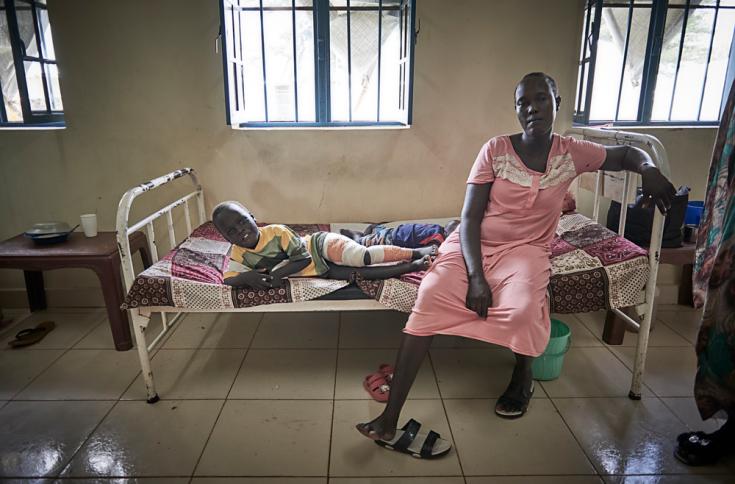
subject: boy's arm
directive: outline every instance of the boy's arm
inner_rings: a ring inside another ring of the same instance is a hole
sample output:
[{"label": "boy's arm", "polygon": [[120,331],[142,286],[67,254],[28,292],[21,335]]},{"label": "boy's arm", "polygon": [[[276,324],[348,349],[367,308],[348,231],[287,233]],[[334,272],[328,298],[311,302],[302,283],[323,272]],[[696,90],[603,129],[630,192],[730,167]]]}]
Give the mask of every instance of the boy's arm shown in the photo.
[{"label": "boy's arm", "polygon": [[224,279],[225,284],[235,287],[249,287],[255,289],[260,289],[264,290],[272,287],[271,281],[272,283],[273,276],[268,274],[264,274],[253,270],[249,271],[243,272],[235,276]]},{"label": "boy's arm", "polygon": [[270,273],[273,278],[271,281],[271,287],[281,287],[284,278],[288,276],[299,272],[308,266],[311,262],[311,257],[304,240],[291,229],[287,226],[283,225],[278,227],[281,246],[281,250],[286,254],[288,261],[283,266],[275,268]]},{"label": "boy's arm", "polygon": [[240,288],[242,287],[263,290],[270,288],[272,276],[245,264],[244,255],[245,249],[234,244],[231,249],[229,265],[225,273],[224,283],[231,286]]},{"label": "boy's arm", "polygon": [[294,261],[290,261],[281,267],[271,272],[270,274],[272,278],[270,281],[271,287],[281,287],[284,278],[288,276],[299,272],[308,266],[311,261],[311,257]]}]

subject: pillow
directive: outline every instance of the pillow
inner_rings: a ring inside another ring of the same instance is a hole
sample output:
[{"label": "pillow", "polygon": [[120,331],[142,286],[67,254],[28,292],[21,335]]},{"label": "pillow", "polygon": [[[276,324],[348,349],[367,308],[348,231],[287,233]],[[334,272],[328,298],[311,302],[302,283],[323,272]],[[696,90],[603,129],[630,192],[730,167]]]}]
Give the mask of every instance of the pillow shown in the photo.
[{"label": "pillow", "polygon": [[562,213],[574,212],[576,209],[576,201],[573,193],[568,190],[565,194],[562,206]]}]

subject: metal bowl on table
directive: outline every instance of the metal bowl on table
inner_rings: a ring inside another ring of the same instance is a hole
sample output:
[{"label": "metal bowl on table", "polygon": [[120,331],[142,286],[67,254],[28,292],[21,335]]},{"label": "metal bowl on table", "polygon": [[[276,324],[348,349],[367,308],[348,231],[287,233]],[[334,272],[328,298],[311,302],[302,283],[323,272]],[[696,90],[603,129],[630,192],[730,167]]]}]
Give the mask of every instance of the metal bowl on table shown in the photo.
[{"label": "metal bowl on table", "polygon": [[49,245],[59,243],[66,241],[68,237],[78,226],[78,225],[72,228],[66,222],[43,222],[34,224],[31,228],[25,231],[24,235],[32,240],[36,243],[42,245]]}]

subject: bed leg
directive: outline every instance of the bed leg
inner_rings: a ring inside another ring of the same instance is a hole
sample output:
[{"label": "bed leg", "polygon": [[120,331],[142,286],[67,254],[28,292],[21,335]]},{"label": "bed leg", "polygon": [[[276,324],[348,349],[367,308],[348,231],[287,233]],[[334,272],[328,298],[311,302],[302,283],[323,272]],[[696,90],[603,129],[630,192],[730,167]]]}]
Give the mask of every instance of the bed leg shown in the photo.
[{"label": "bed leg", "polygon": [[639,328],[634,367],[631,388],[629,394],[629,398],[633,400],[640,400],[643,376],[645,369],[649,339],[654,310],[654,305],[656,293],[657,274],[660,257],[660,250],[664,223],[665,219],[658,209],[654,209],[654,217],[651,235],[651,246],[649,249],[649,277],[646,285],[645,294],[645,314]]},{"label": "bed leg", "polygon": [[641,400],[641,393],[642,383],[646,360],[653,313],[653,304],[647,304],[644,317],[640,325],[638,336],[631,388],[628,397],[633,400]]},{"label": "bed leg", "polygon": [[148,349],[144,331],[147,326],[150,319],[150,315],[144,315],[137,311],[132,311],[133,327],[136,340],[136,345],[140,362],[143,379],[146,387],[147,397],[147,402],[152,404],[158,401],[159,397],[156,392],[150,362],[150,355]]}]

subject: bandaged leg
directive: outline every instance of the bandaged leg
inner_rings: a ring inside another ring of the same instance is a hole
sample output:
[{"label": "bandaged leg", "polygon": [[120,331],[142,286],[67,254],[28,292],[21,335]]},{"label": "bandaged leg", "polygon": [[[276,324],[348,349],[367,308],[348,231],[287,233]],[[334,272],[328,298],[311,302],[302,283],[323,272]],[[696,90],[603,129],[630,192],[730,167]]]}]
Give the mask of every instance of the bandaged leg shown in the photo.
[{"label": "bandaged leg", "polygon": [[340,234],[333,233],[329,233],[325,238],[322,250],[322,255],[329,261],[339,265],[351,267],[362,267],[372,264],[385,262],[412,261],[414,250],[394,246],[378,245],[369,247],[365,247],[347,237]]},{"label": "bandaged leg", "polygon": [[394,262],[411,260],[415,252],[411,249],[396,246],[384,245],[374,245],[366,248],[370,256],[371,263]]}]

